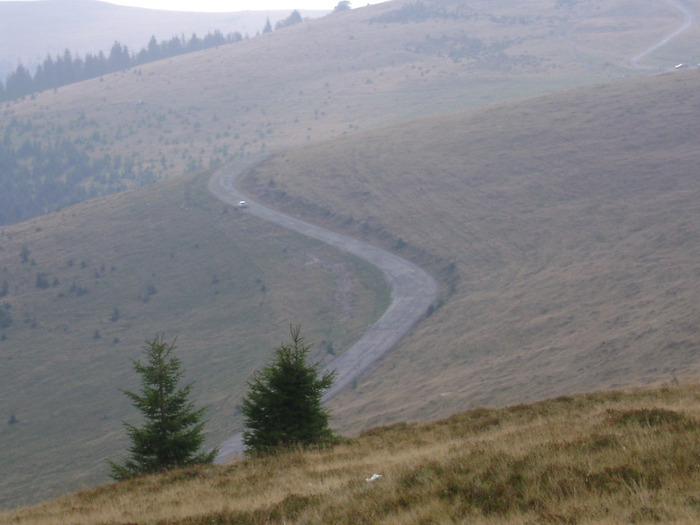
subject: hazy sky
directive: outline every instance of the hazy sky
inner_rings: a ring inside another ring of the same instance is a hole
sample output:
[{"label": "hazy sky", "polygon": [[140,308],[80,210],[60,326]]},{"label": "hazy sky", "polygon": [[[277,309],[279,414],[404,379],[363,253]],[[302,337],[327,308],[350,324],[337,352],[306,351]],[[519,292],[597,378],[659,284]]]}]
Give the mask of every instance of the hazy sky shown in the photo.
[{"label": "hazy sky", "polygon": [[[165,10],[224,12],[251,10],[281,10],[308,9],[331,10],[337,5],[338,0],[110,0],[109,3]],[[358,0],[350,2],[352,7],[360,7],[369,4],[375,4],[386,0]]]}]

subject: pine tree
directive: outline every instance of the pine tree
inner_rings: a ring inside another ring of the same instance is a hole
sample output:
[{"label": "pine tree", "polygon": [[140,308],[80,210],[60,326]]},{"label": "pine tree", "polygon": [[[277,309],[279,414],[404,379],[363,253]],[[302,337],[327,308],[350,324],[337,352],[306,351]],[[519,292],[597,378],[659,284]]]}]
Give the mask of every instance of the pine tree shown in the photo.
[{"label": "pine tree", "polygon": [[146,420],[141,428],[124,422],[131,443],[129,457],[122,466],[110,461],[113,479],[120,480],[169,469],[213,462],[218,450],[199,452],[204,440],[202,418],[206,409],[195,409],[193,403],[188,401],[193,383],[178,389],[178,384],[183,375],[180,369],[180,362],[173,354],[175,343],[166,343],[161,334],[151,341],[147,341],[143,351],[147,359],[146,365],[132,359],[133,369],[142,376],[140,393],[123,391]]},{"label": "pine tree", "polygon": [[269,18],[267,18],[266,23],[263,30],[263,34],[264,34],[272,32],[272,26],[270,21]]},{"label": "pine tree", "polygon": [[243,433],[243,440],[250,453],[257,454],[271,452],[278,448],[285,447],[296,444],[308,445],[332,442],[336,438],[328,425],[329,413],[321,404],[322,395],[333,383],[336,372],[319,373],[320,364],[306,364],[310,347],[306,346],[300,334],[300,326],[290,326],[292,344],[281,344],[277,349],[272,363],[257,373],[249,383],[249,391],[243,400],[242,410],[244,415],[246,428]]}]

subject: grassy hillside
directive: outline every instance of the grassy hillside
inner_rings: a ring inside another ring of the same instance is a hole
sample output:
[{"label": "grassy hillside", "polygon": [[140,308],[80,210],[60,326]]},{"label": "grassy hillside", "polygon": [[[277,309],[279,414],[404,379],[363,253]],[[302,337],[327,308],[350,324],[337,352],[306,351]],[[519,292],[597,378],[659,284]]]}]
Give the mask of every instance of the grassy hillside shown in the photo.
[{"label": "grassy hillside", "polygon": [[[664,3],[645,6],[626,0],[605,0],[499,3],[434,0],[427,2],[397,1],[330,15],[242,42],[113,74],[5,105],[0,113],[0,134],[10,129],[9,139],[17,148],[27,140],[46,143],[61,137],[80,145],[93,159],[117,158],[133,167],[134,179],[126,182],[131,185],[203,168],[267,148],[277,150],[428,115],[646,72],[630,69],[629,59],[681,25],[681,13]],[[691,62],[697,28],[693,28],[674,44],[673,56],[659,60],[652,55],[643,65],[671,67],[681,61]],[[86,183],[97,191],[104,183],[98,175]]]},{"label": "grassy hillside", "polygon": [[[646,390],[566,396],[530,405],[518,405],[500,409],[476,409],[432,424],[404,424],[374,429],[327,450],[295,451],[270,458],[241,461],[226,467],[184,470],[101,487],[0,517],[4,522],[20,524],[138,523],[151,524],[378,523],[404,524],[425,523],[522,524],[533,523],[696,523],[700,519],[698,461],[700,457],[700,391],[696,384]],[[375,473],[383,477],[372,482],[365,481]]]},{"label": "grassy hillside", "polygon": [[329,348],[342,353],[388,305],[387,287],[379,270],[327,247],[260,222],[238,210],[224,206],[205,190],[209,173],[204,173],[97,200],[0,230],[0,304],[2,315],[12,323],[0,329],[0,441],[3,453],[0,457],[0,505],[9,507],[105,481],[109,471],[105,458],[117,459],[127,450],[122,420],[137,423],[139,415],[118,389],[136,389],[138,380],[128,359],[139,358],[144,341],[162,331],[169,341],[176,337],[187,381],[196,381],[194,396],[199,406],[209,405],[208,445],[214,446],[240,428],[238,405],[252,371],[268,361],[274,347],[289,338],[289,323],[300,323],[306,340],[314,346],[314,359],[330,359]]},{"label": "grassy hillside", "polygon": [[598,86],[406,124],[280,154],[258,167],[245,181],[248,189],[275,206],[383,245],[414,260],[443,281],[443,305],[375,371],[336,404],[348,430],[402,420],[447,415],[465,407],[511,403],[574,392],[644,383],[698,372],[698,331],[700,312],[696,298],[700,255],[700,182],[697,177],[699,125],[694,109],[700,102],[697,71]]},{"label": "grassy hillside", "polygon": [[[142,341],[159,330],[178,337],[189,379],[197,380],[198,400],[212,405],[211,444],[236,429],[235,411],[246,376],[286,334],[288,322],[300,322],[319,352],[348,345],[387,303],[380,275],[363,265],[225,208],[204,193],[202,167],[242,158],[254,152],[312,145],[277,157],[257,169],[256,191],[274,204],[397,250],[432,271],[444,284],[443,304],[385,363],[334,404],[337,427],[350,434],[380,423],[445,415],[477,405],[493,405],[693,373],[698,310],[694,302],[697,223],[694,143],[697,72],[596,88],[380,129],[416,118],[638,73],[627,68],[627,59],[679,25],[680,15],[664,3],[649,7],[618,0],[570,2],[463,3],[434,0],[424,11],[414,2],[392,2],[319,19],[241,43],[146,66],[2,106],[0,130],[11,144],[67,138],[96,158],[118,157],[138,172],[171,182],[85,204],[0,230],[0,288],[8,282],[2,303],[3,327],[0,408],[9,423],[0,427],[3,506],[102,481],[104,462],[124,447],[120,420],[130,415],[117,389],[130,386],[129,357],[137,356]],[[674,64],[692,55],[694,28],[673,47]],[[99,173],[84,185],[100,190]],[[649,57],[649,65],[665,64],[667,58]]]}]

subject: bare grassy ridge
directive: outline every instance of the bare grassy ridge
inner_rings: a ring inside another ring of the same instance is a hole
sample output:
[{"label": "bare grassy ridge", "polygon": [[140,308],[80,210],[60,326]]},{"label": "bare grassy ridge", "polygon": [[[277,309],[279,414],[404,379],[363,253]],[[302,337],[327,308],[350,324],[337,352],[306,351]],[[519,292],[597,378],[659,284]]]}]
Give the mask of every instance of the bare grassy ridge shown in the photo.
[{"label": "bare grassy ridge", "polygon": [[[675,385],[652,389],[567,396],[541,402],[498,409],[476,409],[430,424],[402,424],[370,430],[329,449],[290,452],[267,458],[245,460],[224,467],[183,470],[102,487],[1,516],[2,522],[17,524],[141,523],[146,524],[384,523],[388,524],[439,523],[514,524],[537,523],[693,523],[700,519],[700,466],[700,387],[696,384]],[[371,483],[364,480],[376,472],[383,477]]]},{"label": "bare grassy ridge", "polygon": [[249,190],[278,207],[386,246],[424,266],[443,282],[443,304],[416,332],[351,392],[336,401],[338,416],[348,430],[394,421],[450,414],[466,406],[499,405],[569,393],[619,387],[698,373],[698,330],[700,311],[696,298],[700,239],[700,188],[697,177],[699,124],[693,109],[700,103],[697,71],[615,83],[495,106],[394,127],[280,154],[257,168],[246,183]]}]

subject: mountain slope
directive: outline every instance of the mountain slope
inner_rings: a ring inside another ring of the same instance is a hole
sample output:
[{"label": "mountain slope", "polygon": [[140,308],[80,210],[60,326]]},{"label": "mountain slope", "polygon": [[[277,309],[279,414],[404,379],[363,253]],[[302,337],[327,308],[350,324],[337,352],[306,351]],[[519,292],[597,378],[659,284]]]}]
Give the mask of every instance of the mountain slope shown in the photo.
[{"label": "mountain slope", "polygon": [[420,121],[280,154],[258,167],[243,186],[259,198],[290,213],[378,242],[413,260],[443,281],[444,304],[376,370],[336,404],[347,429],[400,420],[446,415],[465,407],[508,403],[573,392],[635,384],[698,373],[697,327],[700,323],[697,295],[700,183],[697,178],[698,151],[693,142],[700,132],[694,110],[700,103],[697,72],[686,72],[598,86]]},{"label": "mountain slope", "polygon": [[[215,165],[266,149],[278,150],[419,117],[641,73],[629,67],[628,60],[682,23],[682,15],[666,4],[651,7],[611,0],[579,3],[469,4],[437,0],[430,2],[391,2],[326,16],[241,42],[103,77],[6,105],[0,117],[0,132],[9,132],[11,143],[18,148],[27,140],[50,141],[58,135],[77,144],[94,159],[119,157],[133,166],[135,176],[130,185]],[[676,45],[670,67],[692,53],[692,39],[698,30],[694,25]],[[102,185],[98,176],[88,183],[97,191]],[[645,63],[660,65],[652,55]]]},{"label": "mountain slope", "polygon": [[[14,319],[2,341],[2,407],[9,422],[0,432],[3,444],[8,504],[104,479],[103,458],[124,447],[118,389],[128,377],[128,360],[155,331],[180,334],[180,346],[192,356],[185,364],[202,389],[201,400],[213,404],[212,442],[234,430],[233,415],[247,375],[285,335],[288,321],[303,323],[322,354],[355,339],[387,302],[376,272],[229,211],[203,194],[204,181],[181,173],[268,150],[285,149],[429,115],[628,74],[627,58],[676,26],[679,17],[669,6],[607,1],[474,5],[466,12],[460,2],[430,1],[428,13],[415,11],[416,3],[390,3],[309,22],[242,43],[138,68],[3,106],[0,121],[4,137],[15,144],[65,137],[96,157],[109,155],[172,182],[98,201],[2,229],[0,289],[8,281],[2,309]],[[351,434],[379,422],[435,417],[479,404],[499,404],[564,392],[653,380],[663,374],[693,373],[695,243],[694,146],[695,71],[536,99],[376,131],[285,154],[258,168],[253,189],[273,204],[383,244],[423,265],[444,283],[443,303],[375,372],[334,403],[337,427]],[[229,351],[244,331],[240,352],[256,354],[250,362],[229,369]]]},{"label": "mountain slope", "polygon": [[159,332],[177,343],[187,382],[195,381],[193,396],[199,406],[208,406],[207,446],[214,446],[240,428],[239,404],[252,370],[265,364],[276,346],[287,338],[289,323],[302,324],[302,334],[313,347],[314,358],[325,362],[345,350],[386,307],[389,294],[381,272],[362,261],[339,254],[336,250],[264,223],[219,202],[205,190],[209,172],[89,202],[0,230],[0,288],[5,288],[0,310],[12,323],[0,329],[0,434],[1,506],[15,506],[107,480],[109,471],[106,459],[117,460],[128,446],[121,421],[138,422],[138,414],[119,390],[138,388],[129,360],[139,357],[144,341]]}]

